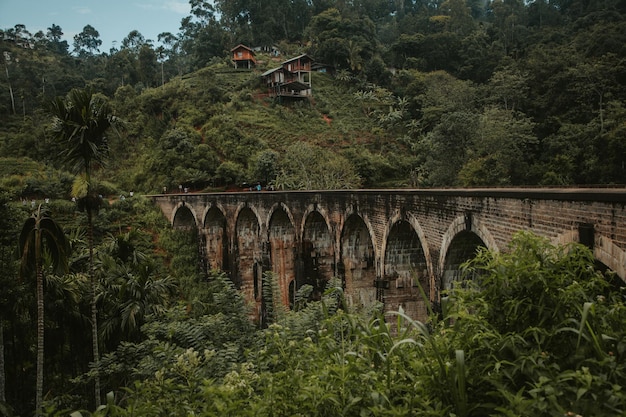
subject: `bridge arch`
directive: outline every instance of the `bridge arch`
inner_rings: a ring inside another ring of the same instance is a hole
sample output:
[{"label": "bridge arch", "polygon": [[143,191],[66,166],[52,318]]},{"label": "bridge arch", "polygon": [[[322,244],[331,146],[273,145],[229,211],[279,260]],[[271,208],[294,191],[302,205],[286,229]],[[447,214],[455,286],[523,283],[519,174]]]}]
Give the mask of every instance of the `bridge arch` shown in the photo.
[{"label": "bridge arch", "polygon": [[178,203],[173,211],[173,215],[171,220],[171,224],[175,227],[186,228],[196,228],[198,223],[197,218],[195,211],[192,206],[184,201]]},{"label": "bridge arch", "polygon": [[336,274],[336,260],[335,256],[336,252],[335,241],[333,237],[327,216],[312,205],[304,213],[301,232],[302,252],[302,284],[308,284],[313,286],[313,299],[320,299],[328,281]]},{"label": "bridge arch", "polygon": [[286,204],[282,202],[278,202],[273,204],[268,211],[267,226],[269,228],[273,215],[278,211],[284,212],[287,216],[291,225],[295,228],[295,223],[293,215],[289,208]]},{"label": "bridge arch", "polygon": [[344,213],[337,225],[337,228],[340,233],[339,238],[339,253],[341,253],[341,239],[345,230],[347,220],[353,216],[357,216],[362,221],[365,226],[374,250],[374,263],[376,267],[376,262],[380,260],[380,257],[377,250],[379,247],[376,240],[376,234],[373,227],[367,214],[359,211],[356,205],[350,204],[346,209]]},{"label": "bridge arch", "polygon": [[234,221],[232,225],[233,229],[232,232],[233,236],[236,234],[237,222],[241,215],[242,211],[251,211],[254,216],[259,227],[259,234],[262,234],[262,229],[265,224],[262,220],[262,216],[261,216],[257,207],[256,206],[247,204],[242,202],[243,203],[238,203],[233,216]]},{"label": "bridge arch", "polygon": [[254,208],[246,205],[243,205],[238,208],[235,219],[234,232],[233,280],[242,292],[245,300],[249,303],[256,306],[253,314],[256,319],[260,318],[262,297],[262,279],[263,267],[261,233],[261,224],[258,216]]},{"label": "bridge arch", "polygon": [[605,236],[599,236],[597,243],[594,247],[594,257],[601,262],[622,279],[622,281],[626,282],[626,252],[618,246],[610,239]]},{"label": "bridge arch", "polygon": [[[622,249],[610,238],[596,233],[594,236],[593,253],[595,260],[615,273],[622,281],[626,282],[626,252]],[[557,236],[552,242],[554,244],[567,244],[573,242],[580,243],[580,230],[571,230]]]},{"label": "bridge arch", "polygon": [[274,205],[270,211],[267,228],[268,235],[269,257],[271,268],[277,279],[281,294],[281,300],[284,305],[292,305],[297,287],[296,282],[296,273],[295,254],[297,237],[296,236],[296,231],[290,211],[282,202]]},{"label": "bridge arch", "polygon": [[[394,273],[389,270],[395,265],[400,264],[402,269],[411,274],[412,278],[418,278],[426,294],[430,296],[430,289],[434,286],[433,271],[433,266],[430,256],[430,252],[426,236],[417,218],[410,213],[404,214],[397,213],[396,215],[392,216],[387,224],[381,252],[383,255],[382,266],[383,264],[382,276],[388,276]],[[407,260],[406,256],[416,256],[420,251],[420,263],[412,266],[403,262]],[[404,257],[404,259],[395,259],[393,256],[393,251],[398,252],[403,251],[397,254]],[[413,244],[406,245],[408,242],[404,239],[409,238],[418,240],[413,240]],[[389,248],[390,244],[395,244],[397,248]],[[397,245],[404,243],[405,247],[397,247]],[[409,231],[413,232],[416,236],[412,236]]]},{"label": "bridge arch", "polygon": [[391,220],[387,227],[385,240],[383,242],[383,270],[382,281],[377,281],[377,298],[382,299],[386,310],[396,311],[401,308],[411,316],[423,319],[427,316],[425,296],[430,298],[431,284],[429,269],[429,262],[425,248],[423,234],[421,238],[413,223],[405,216],[395,215]]},{"label": "bridge arch", "polygon": [[[302,215],[302,221],[300,225],[300,236],[303,237],[305,233],[306,223],[309,216],[313,213],[317,213],[323,220],[326,225],[329,232],[331,232],[331,222],[329,214],[327,208],[326,208],[318,203],[309,204],[303,212]],[[334,247],[334,241],[333,244]]]},{"label": "bridge arch", "polygon": [[203,218],[203,233],[204,237],[203,242],[205,250],[205,257],[208,269],[216,269],[229,272],[230,268],[229,252],[228,225],[225,212],[218,204],[209,204],[206,208]]},{"label": "bridge arch", "polygon": [[492,235],[486,227],[470,213],[466,213],[465,215],[456,217],[448,228],[442,240],[439,262],[439,268],[441,281],[440,286],[441,290],[449,289],[453,282],[459,278],[459,265],[472,258],[479,246],[483,246],[492,251],[500,251]]},{"label": "bridge arch", "polygon": [[202,213],[203,224],[206,225],[207,219],[208,214],[211,212],[215,215],[215,210],[219,211],[222,215],[225,219],[226,218],[226,214],[227,212],[223,205],[219,202],[211,202],[207,204],[204,208],[203,215]]},{"label": "bridge arch", "polygon": [[371,306],[376,302],[376,290],[374,286],[376,279],[376,256],[372,230],[358,213],[353,212],[344,220],[340,242],[340,274],[343,274],[346,296],[349,304],[356,307]]}]

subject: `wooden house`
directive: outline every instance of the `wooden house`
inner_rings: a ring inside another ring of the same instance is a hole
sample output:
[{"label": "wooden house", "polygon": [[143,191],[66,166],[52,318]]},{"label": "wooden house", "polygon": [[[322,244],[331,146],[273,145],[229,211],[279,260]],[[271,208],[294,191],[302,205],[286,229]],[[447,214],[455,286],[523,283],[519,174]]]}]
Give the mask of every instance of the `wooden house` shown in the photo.
[{"label": "wooden house", "polygon": [[270,97],[283,97],[306,98],[311,96],[311,71],[313,61],[308,55],[304,54],[283,62],[280,67],[269,70],[261,75],[266,85]]},{"label": "wooden house", "polygon": [[231,57],[235,69],[243,68],[246,69],[250,69],[256,65],[255,52],[250,48],[244,45],[240,44],[231,49]]}]

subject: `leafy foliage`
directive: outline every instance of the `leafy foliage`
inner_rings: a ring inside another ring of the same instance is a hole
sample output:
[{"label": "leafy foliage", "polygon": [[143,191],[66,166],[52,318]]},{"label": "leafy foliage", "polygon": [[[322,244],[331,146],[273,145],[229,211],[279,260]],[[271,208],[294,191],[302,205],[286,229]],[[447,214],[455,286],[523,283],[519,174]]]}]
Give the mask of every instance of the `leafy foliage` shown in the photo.
[{"label": "leafy foliage", "polygon": [[[595,270],[589,250],[577,244],[559,248],[525,232],[516,236],[508,253],[482,252],[465,267],[474,280],[454,289],[442,300],[441,313],[434,312],[428,324],[412,321],[401,310],[385,318],[378,314],[363,316],[346,312],[343,307],[340,282],[331,282],[321,301],[301,304],[299,309],[274,316],[274,322],[256,335],[245,356],[233,356],[227,361],[213,340],[191,323],[160,334],[178,334],[169,345],[152,351],[153,361],[167,366],[135,383],[121,402],[109,405],[101,411],[123,416],[139,412],[155,415],[184,412],[199,415],[262,415],[431,416],[514,415],[529,416],[576,415],[618,415],[624,412],[626,401],[622,388],[625,370],[621,359],[626,348],[624,294],[608,284],[605,276]],[[186,344],[184,335],[192,335],[194,347],[183,351],[173,347]],[[216,369],[216,358],[231,365]],[[208,326],[214,319],[204,318]]]},{"label": "leafy foliage", "polygon": [[343,189],[358,188],[360,180],[350,164],[342,157],[318,147],[310,145],[305,142],[301,142],[292,145],[287,149],[282,162],[282,168],[274,182],[277,189],[300,189],[304,190],[319,189]]},{"label": "leafy foliage", "polygon": [[[124,115],[126,130],[121,136],[111,135],[109,144],[113,157],[105,174],[122,189],[149,192],[175,189],[180,183],[193,191],[275,179],[279,173],[281,185],[298,188],[308,185],[300,178],[283,178],[294,171],[287,161],[274,161],[260,172],[258,155],[271,151],[283,156],[295,144],[303,142],[349,158],[341,164],[358,173],[360,186],[554,185],[623,183],[624,150],[619,141],[623,115],[619,105],[624,96],[623,17],[621,9],[600,11],[591,5],[573,14],[554,5],[494,4],[487,8],[474,4],[465,7],[456,0],[424,6],[374,1],[350,4],[333,2],[312,3],[272,1],[280,15],[268,16],[249,2],[195,2],[178,35],[162,34],[166,44],[158,50],[136,30],[122,42],[122,48],[100,56],[93,54],[97,32],[89,26],[78,39],[88,40],[79,53],[80,69],[70,68],[59,44],[59,28],[52,27],[48,37],[32,38],[32,50],[6,41],[5,65],[8,75],[0,90],[12,93],[12,104],[0,113],[5,140],[0,145],[0,155],[26,157],[52,165],[56,162],[40,104],[84,85],[109,96],[117,114]],[[259,74],[278,65],[282,58],[306,53],[325,66],[327,73],[312,73],[313,101],[286,106],[266,99]],[[270,52],[258,51],[258,67],[248,72],[230,68],[226,54],[235,43],[245,41],[279,45]],[[58,185],[42,176],[26,189],[15,189],[18,196],[29,198],[31,193],[63,194]],[[18,26],[5,32],[10,40],[29,39],[26,29]],[[314,186],[343,187],[333,180]],[[31,94],[15,95],[17,87]],[[21,99],[23,115],[16,114]],[[22,178],[12,177],[10,187]],[[42,102],[26,98],[41,96]]]}]

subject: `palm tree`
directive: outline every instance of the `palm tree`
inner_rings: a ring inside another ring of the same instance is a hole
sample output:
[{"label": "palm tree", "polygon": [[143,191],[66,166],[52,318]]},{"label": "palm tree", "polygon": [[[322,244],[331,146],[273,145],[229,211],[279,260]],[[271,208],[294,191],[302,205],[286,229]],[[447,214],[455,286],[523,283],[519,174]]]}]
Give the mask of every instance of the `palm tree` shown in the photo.
[{"label": "palm tree", "polygon": [[[91,282],[91,303],[92,345],[94,361],[97,369],[99,362],[99,351],[96,294],[97,286],[93,264],[93,213],[98,210],[100,201],[92,186],[92,174],[94,170],[104,165],[108,157],[109,150],[107,132],[119,124],[119,119],[113,115],[112,109],[104,96],[95,93],[89,89],[72,89],[65,98],[58,97],[50,104],[50,111],[53,117],[52,122],[52,129],[62,149],[61,154],[65,163],[69,166],[73,173],[83,175],[83,187],[73,187],[82,190],[77,196],[79,209],[86,211],[88,227],[89,265],[89,274]],[[95,398],[96,406],[100,406],[100,379],[96,372],[95,381]]]},{"label": "palm tree", "polygon": [[[141,327],[145,322],[147,316],[163,313],[171,295],[175,292],[176,286],[175,281],[169,276],[163,276],[156,263],[137,247],[142,237],[134,228],[127,232],[109,236],[99,247],[96,258],[96,271],[100,274],[103,287],[100,295],[102,304],[108,307],[104,310],[108,313],[103,319],[101,325],[101,336],[104,340],[115,343],[122,340],[135,341],[141,337]],[[111,339],[115,335],[117,339]]]},{"label": "palm tree", "polygon": [[57,272],[66,272],[69,246],[62,228],[42,209],[40,205],[35,213],[24,222],[19,238],[19,245],[21,256],[20,277],[29,276],[34,271],[36,275],[37,307],[37,364],[36,387],[36,416],[41,415],[42,411],[43,391],[44,335],[44,292],[43,275],[44,271],[43,264],[44,256],[51,261],[53,269]]},{"label": "palm tree", "polygon": [[[107,315],[102,322],[102,330],[101,334],[104,339],[118,343],[122,341],[138,341],[141,337],[141,326],[145,323],[147,316],[161,314],[165,311],[167,303],[176,288],[175,281],[169,276],[162,276],[154,262],[146,258],[137,263],[124,263],[108,254],[100,253],[98,257],[99,269],[103,276],[103,290],[101,295],[103,304],[109,306],[106,310]],[[118,337],[111,340],[114,335]]]}]

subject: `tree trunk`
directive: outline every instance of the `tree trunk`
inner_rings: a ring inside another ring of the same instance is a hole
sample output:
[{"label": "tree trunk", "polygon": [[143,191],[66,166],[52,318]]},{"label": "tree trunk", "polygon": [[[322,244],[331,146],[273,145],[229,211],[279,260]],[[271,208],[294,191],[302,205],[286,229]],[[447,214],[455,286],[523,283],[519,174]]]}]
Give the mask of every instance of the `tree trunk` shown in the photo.
[{"label": "tree trunk", "polygon": [[7,79],[11,101],[12,109],[14,115],[15,113],[15,103],[14,96],[10,80],[9,75],[8,67],[6,63],[5,62],[5,67]]},{"label": "tree trunk", "polygon": [[37,335],[37,342],[36,387],[36,407],[35,416],[39,416],[43,415],[42,409],[43,399],[43,386],[44,372],[43,368],[44,364],[44,308],[43,285],[43,271],[41,266],[37,264]]},{"label": "tree trunk", "polygon": [[4,344],[3,323],[0,318],[0,402],[6,402],[6,381],[5,370],[4,349]]},{"label": "tree trunk", "polygon": [[91,301],[92,343],[94,365],[96,369],[94,380],[94,385],[95,403],[97,409],[101,404],[99,369],[99,342],[97,316],[97,309],[96,298],[97,286],[94,268],[93,253],[94,240],[93,235],[93,231],[92,210],[90,206],[91,202],[87,202],[87,210],[89,250],[89,270],[92,294]]}]

